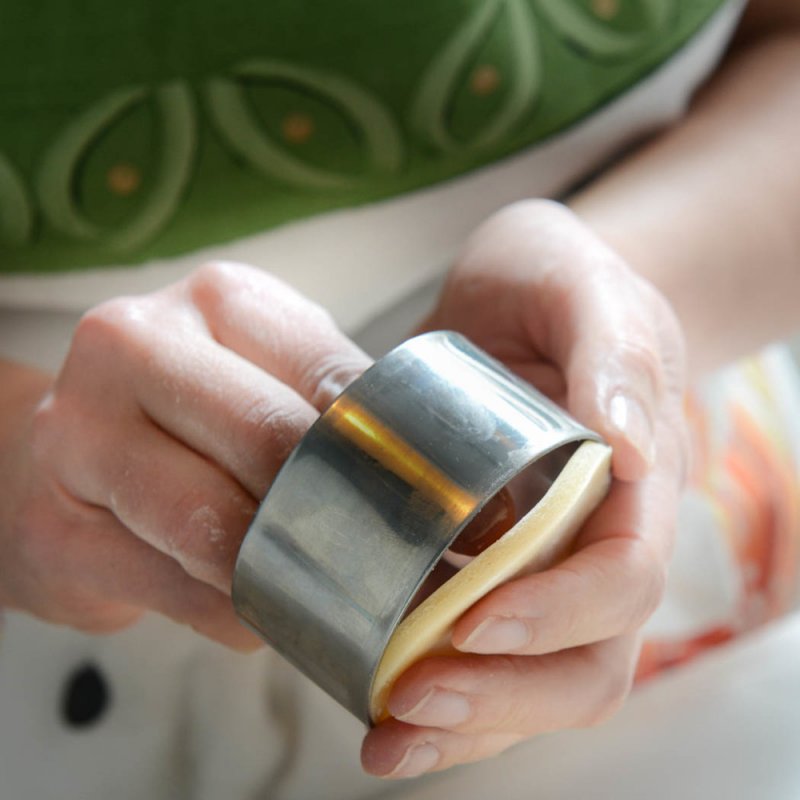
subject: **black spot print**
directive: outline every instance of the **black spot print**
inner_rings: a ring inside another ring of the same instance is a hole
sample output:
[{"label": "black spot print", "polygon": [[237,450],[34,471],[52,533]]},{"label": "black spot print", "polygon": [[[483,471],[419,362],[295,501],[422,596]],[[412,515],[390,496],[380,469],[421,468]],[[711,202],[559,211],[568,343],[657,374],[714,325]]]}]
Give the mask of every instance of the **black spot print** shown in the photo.
[{"label": "black spot print", "polygon": [[85,728],[97,723],[103,716],[110,704],[110,691],[106,680],[97,666],[91,663],[87,663],[76,668],[68,678],[64,687],[61,700],[61,716],[64,723],[70,727],[77,728]]}]

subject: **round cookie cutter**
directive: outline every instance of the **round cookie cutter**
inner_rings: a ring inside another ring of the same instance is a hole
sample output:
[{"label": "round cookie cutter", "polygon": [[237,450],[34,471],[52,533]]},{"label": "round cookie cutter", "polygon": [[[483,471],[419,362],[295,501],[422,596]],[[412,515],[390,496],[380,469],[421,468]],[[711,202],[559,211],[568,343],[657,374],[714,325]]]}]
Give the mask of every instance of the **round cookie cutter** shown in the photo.
[{"label": "round cookie cutter", "polygon": [[[235,567],[232,595],[237,614],[272,646],[348,710],[368,724],[387,716],[385,704],[392,683],[409,665],[425,655],[453,652],[448,633],[456,619],[485,593],[511,577],[545,567],[562,554],[570,539],[608,489],[610,450],[599,437],[457,333],[436,332],[415,337],[392,350],[350,385],[311,427],[281,469],[246,534]],[[523,514],[514,527],[459,572],[440,566],[443,554],[480,509],[506,486]],[[441,585],[425,598],[437,568]]]}]

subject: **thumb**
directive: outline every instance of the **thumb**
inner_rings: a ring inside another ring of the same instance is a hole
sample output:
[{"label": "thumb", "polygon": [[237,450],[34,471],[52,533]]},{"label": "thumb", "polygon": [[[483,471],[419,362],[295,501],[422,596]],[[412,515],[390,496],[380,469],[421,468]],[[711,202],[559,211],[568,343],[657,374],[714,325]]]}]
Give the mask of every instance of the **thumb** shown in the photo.
[{"label": "thumb", "polygon": [[645,349],[633,349],[622,343],[616,342],[606,348],[601,361],[597,352],[584,352],[590,348],[577,349],[567,368],[568,394],[568,408],[573,415],[605,438],[613,449],[612,469],[615,476],[624,481],[640,480],[648,473],[655,460],[655,432],[660,403],[658,372],[654,365],[654,360]]},{"label": "thumb", "polygon": [[635,283],[611,280],[587,281],[573,288],[568,304],[568,313],[559,326],[557,349],[567,382],[567,409],[580,421],[603,436],[613,448],[612,470],[616,478],[626,481],[640,480],[648,473],[655,459],[655,432],[665,393],[665,379],[660,337],[657,331],[659,305],[647,303],[647,293],[639,293]]}]

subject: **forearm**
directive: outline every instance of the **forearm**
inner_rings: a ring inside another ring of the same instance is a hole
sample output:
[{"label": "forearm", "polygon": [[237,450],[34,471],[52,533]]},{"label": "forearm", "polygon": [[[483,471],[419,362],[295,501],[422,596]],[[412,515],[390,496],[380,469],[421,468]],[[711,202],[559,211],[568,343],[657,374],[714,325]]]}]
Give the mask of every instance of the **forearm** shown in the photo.
[{"label": "forearm", "polygon": [[762,38],[733,56],[699,97],[687,120],[610,171],[573,200],[572,206],[593,228],[668,296],[683,324],[688,339],[691,369],[696,375],[800,328],[800,31]]}]

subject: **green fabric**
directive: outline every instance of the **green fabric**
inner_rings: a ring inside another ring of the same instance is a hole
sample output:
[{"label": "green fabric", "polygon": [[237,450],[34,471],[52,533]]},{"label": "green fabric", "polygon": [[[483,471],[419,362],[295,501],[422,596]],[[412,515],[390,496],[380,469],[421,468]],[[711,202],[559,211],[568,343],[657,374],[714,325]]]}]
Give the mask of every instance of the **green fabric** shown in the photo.
[{"label": "green fabric", "polygon": [[568,127],[625,90],[671,55],[724,3],[720,0],[430,0],[393,3],[364,0],[197,0],[191,2],[18,0],[0,5],[0,271],[8,272],[59,271],[111,264],[132,264],[220,243],[329,210],[368,203],[440,182],[514,153]]}]

